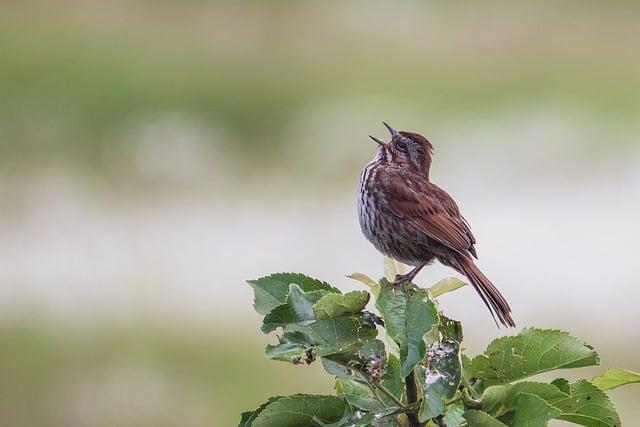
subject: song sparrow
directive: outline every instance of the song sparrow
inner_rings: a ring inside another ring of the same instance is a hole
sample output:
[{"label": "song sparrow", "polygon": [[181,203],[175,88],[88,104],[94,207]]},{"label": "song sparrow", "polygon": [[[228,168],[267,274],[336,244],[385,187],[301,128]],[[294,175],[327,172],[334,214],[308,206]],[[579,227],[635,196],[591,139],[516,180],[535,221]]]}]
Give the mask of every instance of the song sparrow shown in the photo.
[{"label": "song sparrow", "polygon": [[377,138],[370,136],[379,145],[374,159],[366,165],[361,174],[358,201],[358,212],[360,225],[365,236],[381,253],[414,267],[408,274],[396,276],[394,284],[412,281],[420,270],[435,259],[465,275],[474,287],[493,316],[506,326],[515,326],[508,303],[498,290],[473,262],[472,257],[477,258],[474,246],[476,242],[468,223],[460,213],[459,209],[452,197],[429,180],[433,149],[431,143],[424,137],[416,133],[403,131],[399,132],[383,122],[391,134],[391,141],[387,143]]}]

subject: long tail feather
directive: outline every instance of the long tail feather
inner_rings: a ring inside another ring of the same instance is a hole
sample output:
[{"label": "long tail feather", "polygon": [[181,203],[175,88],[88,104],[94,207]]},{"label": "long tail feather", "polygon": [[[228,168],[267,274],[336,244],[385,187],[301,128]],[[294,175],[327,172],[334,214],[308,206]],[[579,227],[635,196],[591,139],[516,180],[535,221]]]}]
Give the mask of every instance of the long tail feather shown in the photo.
[{"label": "long tail feather", "polygon": [[506,327],[516,327],[515,322],[511,316],[511,308],[506,300],[495,286],[491,282],[469,258],[461,257],[456,260],[460,271],[467,277],[478,293],[485,304],[488,308],[497,324],[497,320]]}]

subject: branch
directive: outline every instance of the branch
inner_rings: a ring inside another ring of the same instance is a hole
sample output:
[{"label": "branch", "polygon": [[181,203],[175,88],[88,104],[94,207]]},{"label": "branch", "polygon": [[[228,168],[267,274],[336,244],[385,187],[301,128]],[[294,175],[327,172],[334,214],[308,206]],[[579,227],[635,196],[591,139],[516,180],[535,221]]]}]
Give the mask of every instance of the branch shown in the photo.
[{"label": "branch", "polygon": [[386,395],[397,405],[402,409],[407,409],[408,407],[401,401],[391,392],[379,382],[375,382],[377,383],[370,383],[370,387],[379,389]]},{"label": "branch", "polygon": [[[410,406],[418,401],[418,394],[415,376],[415,372],[413,369],[410,374],[405,378],[405,384],[407,399],[409,406]],[[419,427],[420,425],[419,418],[415,412],[407,413],[408,418],[410,427]]]},{"label": "branch", "polygon": [[334,362],[338,364],[359,374],[361,378],[365,381],[375,395],[375,390],[378,389],[386,395],[400,408],[404,410],[408,410],[408,406],[406,405],[400,400],[390,391],[379,382],[374,382],[370,381],[365,373],[359,369],[344,363],[340,361],[334,360]]}]

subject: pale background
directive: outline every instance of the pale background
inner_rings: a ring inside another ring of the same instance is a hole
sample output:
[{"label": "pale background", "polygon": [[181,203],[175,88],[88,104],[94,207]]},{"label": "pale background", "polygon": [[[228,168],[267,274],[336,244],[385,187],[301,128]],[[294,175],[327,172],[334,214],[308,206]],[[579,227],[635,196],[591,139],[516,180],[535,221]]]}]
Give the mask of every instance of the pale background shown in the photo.
[{"label": "pale background", "polygon": [[[596,347],[605,367],[620,366],[639,371],[640,227],[640,4],[633,2],[396,2],[179,2],[68,0],[57,2],[3,2],[0,6],[0,415],[2,426],[235,426],[240,411],[253,409],[272,394],[333,391],[318,367],[294,367],[264,360],[261,349],[271,339],[258,332],[259,318],[251,306],[252,295],[244,280],[279,271],[305,272],[348,290],[360,287],[343,275],[356,271],[381,276],[381,258],[360,234],[354,208],[359,171],[376,150],[367,135],[387,136],[380,122],[427,135],[436,147],[432,178],[455,197],[477,236],[481,266],[510,301],[518,324],[567,329]],[[446,312],[464,322],[467,348],[475,354],[499,334],[475,292],[466,289],[441,299]],[[638,385],[612,393],[627,426],[640,417]],[[417,282],[427,285],[453,273],[437,265],[421,273]],[[601,369],[566,372],[568,377],[589,376]]]}]

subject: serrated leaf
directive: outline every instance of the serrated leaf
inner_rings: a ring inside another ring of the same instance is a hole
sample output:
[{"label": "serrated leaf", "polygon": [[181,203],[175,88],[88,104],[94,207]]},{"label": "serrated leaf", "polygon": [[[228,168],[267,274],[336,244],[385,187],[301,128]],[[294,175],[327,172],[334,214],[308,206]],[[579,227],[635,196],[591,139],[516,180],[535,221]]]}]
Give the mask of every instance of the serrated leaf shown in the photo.
[{"label": "serrated leaf", "polygon": [[289,324],[284,331],[291,332],[299,332],[306,335],[317,356],[325,356],[344,353],[355,353],[360,349],[365,341],[375,338],[378,331],[374,328],[363,327],[360,321],[357,317],[342,317],[338,318],[321,320],[309,325]]},{"label": "serrated leaf", "polygon": [[348,403],[356,408],[369,412],[380,412],[386,407],[381,402],[377,401],[373,393],[369,387],[361,383],[347,379],[337,379],[335,385],[335,389],[339,397],[344,398]]},{"label": "serrated leaf", "polygon": [[297,273],[278,273],[246,282],[254,289],[254,307],[259,314],[265,315],[278,306],[284,304],[288,293],[290,284],[297,284],[305,292],[309,292],[317,290],[323,290],[329,292],[340,293],[340,291],[325,282]]},{"label": "serrated leaf", "polygon": [[557,417],[562,414],[562,411],[536,395],[527,393],[519,393],[515,407],[515,414],[513,420],[513,425],[520,427],[546,427],[550,420]]},{"label": "serrated leaf", "polygon": [[366,291],[355,291],[344,294],[328,293],[321,297],[313,306],[313,310],[317,319],[321,320],[348,315],[354,315],[360,313],[369,302],[370,294]]},{"label": "serrated leaf", "polygon": [[606,393],[591,383],[585,380],[579,380],[570,385],[570,392],[568,397],[554,400],[550,403],[562,410],[562,415],[557,418],[589,427],[618,427],[621,425],[619,417],[613,405],[610,401]]},{"label": "serrated leaf", "polygon": [[471,409],[473,410],[468,410],[462,415],[467,422],[470,427],[507,427],[507,425],[496,419],[485,412],[479,410],[475,410]]},{"label": "serrated leaf", "polygon": [[391,339],[398,344],[400,351],[400,357],[403,378],[407,376],[416,364],[423,360],[426,350],[426,345],[422,337],[433,328],[438,322],[437,312],[433,302],[427,299],[427,291],[417,288],[408,288],[404,286],[394,287],[387,281],[383,279],[381,283],[381,289],[380,294],[376,302],[376,306],[384,319],[386,331]]},{"label": "serrated leaf", "polygon": [[436,298],[446,293],[454,291],[458,289],[467,285],[467,283],[457,278],[450,277],[442,280],[438,282],[429,288],[428,287],[428,291],[432,298]]},{"label": "serrated leaf", "polygon": [[380,284],[377,282],[366,274],[356,272],[345,276],[359,282],[369,287],[374,295],[377,296],[379,293]]},{"label": "serrated leaf", "polygon": [[251,425],[253,427],[296,427],[310,425],[314,424],[314,418],[323,423],[333,423],[342,419],[343,415],[348,408],[347,404],[343,399],[333,396],[322,396],[298,394],[281,398],[269,404],[256,416]]},{"label": "serrated leaf", "polygon": [[279,340],[279,344],[275,346],[268,345],[265,352],[266,356],[271,359],[298,363],[309,356],[313,357],[307,363],[318,357],[341,354],[353,354],[358,352],[362,347],[364,343],[374,339],[377,333],[376,329],[363,326],[358,317],[343,317],[339,318],[322,320],[308,325],[291,323],[284,328],[284,334]]},{"label": "serrated leaf", "polygon": [[640,374],[638,373],[623,369],[617,368],[610,368],[602,374],[594,378],[591,382],[599,388],[603,390],[608,390],[616,388],[623,385],[640,382]]},{"label": "serrated leaf", "polygon": [[523,330],[519,335],[499,338],[491,343],[483,355],[476,356],[471,362],[470,373],[475,377],[483,380],[485,386],[505,383],[528,377],[539,373],[561,368],[588,366],[597,364],[599,360],[597,354],[593,349],[565,332],[557,330],[545,330],[532,328]]},{"label": "serrated leaf", "polygon": [[279,327],[284,327],[290,323],[310,323],[316,320],[313,308],[315,303],[320,300],[323,296],[330,295],[341,295],[337,294],[329,293],[323,290],[304,292],[301,287],[292,283],[289,287],[289,292],[285,300],[285,303],[275,308],[264,317],[261,330],[266,334],[275,330]]},{"label": "serrated leaf", "polygon": [[421,369],[417,370],[419,380],[423,390],[423,399],[419,414],[419,418],[421,422],[438,416],[444,414],[445,408],[445,400],[452,398],[456,392],[461,380],[461,364],[459,354],[459,343],[452,341],[444,341],[432,346],[427,350],[427,365],[425,370]]},{"label": "serrated leaf", "polygon": [[514,384],[495,385],[488,387],[484,392],[481,399],[482,409],[487,412],[492,412],[495,408],[499,407],[504,411],[509,411],[516,408],[519,395],[523,393],[530,394],[537,396],[548,402],[557,399],[568,397],[568,395],[552,384],[537,382],[528,382],[527,381]]},{"label": "serrated leaf", "polygon": [[275,396],[270,398],[255,410],[253,411],[243,412],[241,415],[241,420],[238,427],[250,427],[255,419],[259,414],[263,410],[270,404],[282,398],[282,396]]}]

